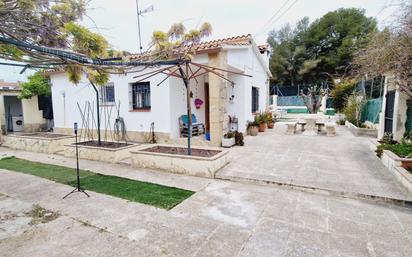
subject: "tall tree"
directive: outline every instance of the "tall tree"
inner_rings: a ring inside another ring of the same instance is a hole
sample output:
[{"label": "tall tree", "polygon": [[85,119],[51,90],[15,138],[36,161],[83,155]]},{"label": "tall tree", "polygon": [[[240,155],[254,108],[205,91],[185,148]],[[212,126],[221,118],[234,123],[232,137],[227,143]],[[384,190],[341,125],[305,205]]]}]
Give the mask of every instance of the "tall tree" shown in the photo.
[{"label": "tall tree", "polygon": [[349,69],[355,53],[365,46],[368,43],[369,35],[377,30],[376,22],[375,18],[365,17],[365,10],[352,8],[346,9],[342,8],[335,11],[327,13],[321,18],[313,22],[308,29],[305,40],[305,45],[309,55],[313,58],[321,60],[315,69],[315,74],[318,78],[329,79],[345,75]]},{"label": "tall tree", "polygon": [[305,44],[304,46],[305,35],[309,26],[309,18],[305,17],[297,23],[293,29],[290,24],[287,24],[280,29],[271,31],[269,35],[268,42],[273,50],[270,62],[270,68],[276,82],[293,86],[296,82],[300,82],[302,75],[310,71],[307,67],[308,63],[306,63],[306,70],[305,67],[305,62],[307,58]]},{"label": "tall tree", "polygon": [[268,42],[273,49],[270,63],[270,67],[276,83],[293,86],[297,83],[310,83],[328,80],[343,76],[349,69],[355,53],[367,44],[370,37],[369,35],[377,30],[375,19],[366,17],[363,10],[354,8],[346,9],[343,8],[326,14],[309,25],[309,19],[306,17],[297,22],[296,26],[293,28],[288,24],[278,30],[270,32]]}]

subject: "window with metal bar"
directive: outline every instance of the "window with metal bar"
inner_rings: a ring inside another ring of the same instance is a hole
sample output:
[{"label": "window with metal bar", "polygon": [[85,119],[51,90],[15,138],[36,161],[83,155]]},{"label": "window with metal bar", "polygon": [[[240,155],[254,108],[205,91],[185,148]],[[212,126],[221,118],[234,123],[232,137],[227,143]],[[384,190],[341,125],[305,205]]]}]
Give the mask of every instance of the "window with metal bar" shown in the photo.
[{"label": "window with metal bar", "polygon": [[101,86],[100,90],[101,100],[102,105],[113,104],[115,103],[115,93],[114,84],[115,83],[111,82],[105,85]]},{"label": "window with metal bar", "polygon": [[136,83],[132,84],[132,106],[133,110],[146,110],[151,108],[150,91],[150,83],[148,82],[143,82],[139,83]]},{"label": "window with metal bar", "polygon": [[252,87],[252,105],[251,107],[252,113],[255,113],[259,111],[259,89],[255,87]]}]

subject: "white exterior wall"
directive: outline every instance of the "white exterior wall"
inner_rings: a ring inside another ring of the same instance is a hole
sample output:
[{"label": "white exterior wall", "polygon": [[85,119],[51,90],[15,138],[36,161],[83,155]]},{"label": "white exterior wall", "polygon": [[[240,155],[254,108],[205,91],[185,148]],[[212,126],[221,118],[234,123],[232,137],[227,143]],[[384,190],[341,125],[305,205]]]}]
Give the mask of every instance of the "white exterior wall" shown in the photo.
[{"label": "white exterior wall", "polygon": [[252,112],[252,87],[256,87],[259,88],[259,111],[264,111],[268,108],[269,86],[269,76],[263,66],[267,64],[264,53],[260,61],[256,54],[260,52],[252,50],[252,46],[247,48],[235,49],[228,50],[228,63],[230,66],[246,72],[244,73],[250,75],[253,77],[248,77],[236,75],[231,76],[231,78],[235,83],[235,93],[239,95],[239,97],[235,96],[234,104],[229,106],[229,113],[234,113],[239,119],[239,131],[245,132],[247,121],[251,121],[255,118]]},{"label": "white exterior wall", "polygon": [[[125,75],[111,75],[109,82],[114,82],[116,104],[120,103],[120,116],[124,118],[128,131],[149,131],[151,123],[154,122],[156,132],[164,132],[169,133],[171,129],[170,124],[170,115],[167,114],[170,107],[169,86],[169,81],[167,80],[160,86],[156,86],[164,77],[164,75],[158,75],[149,79],[151,88],[151,111],[134,111],[130,109],[129,102],[129,88],[133,82],[139,80],[132,78],[136,73]],[[82,120],[81,115],[76,103],[83,109],[87,101],[96,105],[96,97],[94,89],[84,77],[78,85],[69,82],[65,74],[56,74],[51,76],[55,128],[71,128],[74,122],[78,122],[80,127]],[[117,115],[114,107],[112,111],[110,124],[113,126],[115,119]],[[101,120],[102,128],[104,128],[105,121],[103,113]],[[149,70],[143,71],[148,72]]]}]

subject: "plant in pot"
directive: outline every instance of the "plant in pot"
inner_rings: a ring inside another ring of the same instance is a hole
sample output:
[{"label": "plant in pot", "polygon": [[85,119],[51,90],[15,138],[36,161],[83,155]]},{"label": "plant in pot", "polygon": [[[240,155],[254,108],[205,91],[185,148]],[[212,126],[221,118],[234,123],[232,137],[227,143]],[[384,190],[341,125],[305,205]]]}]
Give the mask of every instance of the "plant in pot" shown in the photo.
[{"label": "plant in pot", "polygon": [[244,137],[242,132],[235,131],[235,144],[239,146],[244,146]]},{"label": "plant in pot", "polygon": [[261,132],[265,132],[266,128],[266,118],[264,114],[262,113],[260,113],[255,115],[255,121],[258,125],[258,131]]},{"label": "plant in pot", "polygon": [[235,132],[230,132],[232,131],[228,132],[227,132],[222,139],[222,147],[227,147],[227,148],[231,147],[236,144],[235,137]]},{"label": "plant in pot", "polygon": [[272,129],[274,128],[274,124],[275,120],[273,115],[270,111],[266,111],[264,115],[265,115],[266,119],[267,127],[268,129]]},{"label": "plant in pot", "polygon": [[247,131],[249,135],[253,136],[257,136],[258,132],[258,128],[259,124],[257,123],[256,122],[256,118],[255,121],[248,121],[247,126]]}]

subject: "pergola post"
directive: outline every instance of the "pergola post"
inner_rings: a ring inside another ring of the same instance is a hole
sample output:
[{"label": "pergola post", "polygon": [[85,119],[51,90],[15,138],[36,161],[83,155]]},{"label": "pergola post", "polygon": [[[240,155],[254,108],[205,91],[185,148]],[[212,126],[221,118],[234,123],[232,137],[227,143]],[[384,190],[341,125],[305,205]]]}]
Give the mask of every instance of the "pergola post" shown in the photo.
[{"label": "pergola post", "polygon": [[[188,125],[188,143],[187,141],[188,149],[188,155],[191,155],[191,139],[192,133],[191,129],[192,123],[191,101],[190,100],[190,84],[187,75],[187,71],[185,75],[182,68],[180,65],[178,67],[184,83],[186,88],[186,99],[187,105]],[[189,64],[186,64],[186,69],[188,69],[187,65]]]},{"label": "pergola post", "polygon": [[100,122],[100,113],[99,106],[100,108],[99,101],[99,93],[97,88],[91,80],[90,82],[94,89],[96,94],[96,98],[97,114],[97,131],[98,141],[98,145],[101,145],[101,139]]}]

